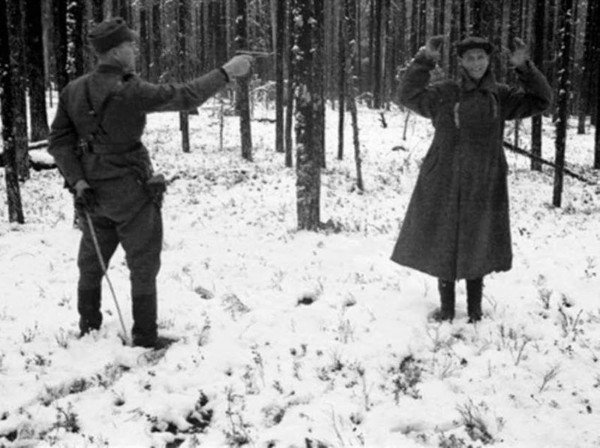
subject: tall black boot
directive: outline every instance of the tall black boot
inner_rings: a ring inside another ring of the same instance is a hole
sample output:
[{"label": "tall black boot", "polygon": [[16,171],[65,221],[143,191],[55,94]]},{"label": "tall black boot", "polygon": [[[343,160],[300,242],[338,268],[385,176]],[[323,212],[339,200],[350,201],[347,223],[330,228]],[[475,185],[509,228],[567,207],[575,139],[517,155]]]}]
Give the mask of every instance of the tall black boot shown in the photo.
[{"label": "tall black boot", "polygon": [[466,281],[467,291],[467,303],[469,323],[474,323],[480,321],[482,318],[482,311],[481,304],[482,300],[483,278],[478,278],[476,279],[471,279]]},{"label": "tall black boot", "polygon": [[101,327],[102,321],[102,315],[100,310],[101,300],[101,289],[99,288],[85,289],[78,288],[78,301],[77,305],[80,318],[79,320],[80,336],[83,336],[93,330],[97,330]]},{"label": "tall black boot", "polygon": [[132,298],[132,312],[134,324],[132,330],[133,346],[154,347],[157,340],[157,298],[155,292],[150,294],[137,295]]},{"label": "tall black boot", "polygon": [[440,322],[443,321],[452,321],[455,313],[455,286],[454,281],[450,281],[438,279],[438,290],[440,294],[441,307],[432,314],[433,319]]}]

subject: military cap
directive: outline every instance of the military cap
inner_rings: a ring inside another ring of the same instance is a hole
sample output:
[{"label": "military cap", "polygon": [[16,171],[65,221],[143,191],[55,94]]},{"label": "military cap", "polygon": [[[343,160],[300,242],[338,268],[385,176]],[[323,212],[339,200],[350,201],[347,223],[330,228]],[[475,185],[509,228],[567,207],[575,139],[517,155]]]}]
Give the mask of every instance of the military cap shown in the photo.
[{"label": "military cap", "polygon": [[489,56],[494,50],[494,46],[487,39],[475,36],[471,36],[466,38],[461,41],[456,45],[458,56],[462,57],[465,52],[469,50],[477,48],[485,51]]},{"label": "military cap", "polygon": [[89,42],[98,53],[104,53],[126,41],[134,41],[137,37],[136,33],[129,28],[124,20],[118,16],[104,21],[99,24],[89,33],[88,38]]}]

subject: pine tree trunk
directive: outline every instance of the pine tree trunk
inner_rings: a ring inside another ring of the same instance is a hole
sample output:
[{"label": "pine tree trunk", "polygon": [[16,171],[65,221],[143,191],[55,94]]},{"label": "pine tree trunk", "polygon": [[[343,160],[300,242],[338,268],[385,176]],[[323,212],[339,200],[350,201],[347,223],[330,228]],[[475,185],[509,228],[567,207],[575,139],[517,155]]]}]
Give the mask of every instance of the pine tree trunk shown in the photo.
[{"label": "pine tree trunk", "polygon": [[[357,88],[361,93],[363,90],[363,85],[361,84],[363,79],[362,50],[362,45],[357,45],[356,70],[356,76]],[[362,19],[361,8],[357,5],[355,19],[356,17],[356,42],[362,42]]]},{"label": "pine tree trunk", "polygon": [[553,197],[553,205],[560,208],[562,199],[566,138],[570,86],[571,88],[570,74],[573,0],[561,0],[560,9],[560,50],[558,56],[558,64],[559,70],[557,104],[556,143],[556,149],[555,162],[557,166],[555,171]]},{"label": "pine tree trunk", "polygon": [[226,14],[226,5],[222,0],[216,4],[215,12],[216,16],[215,21],[217,25],[215,28],[216,34],[215,62],[213,66],[217,67],[222,65],[228,60],[228,49],[226,44],[227,40],[226,25],[227,21]]},{"label": "pine tree trunk", "polygon": [[292,49],[294,42],[292,34],[293,32],[294,23],[293,21],[295,16],[291,3],[289,6],[288,19],[286,29],[286,44],[285,48],[286,60],[288,70],[287,83],[287,98],[285,122],[285,166],[289,168],[293,167],[293,125],[294,103],[294,73]]},{"label": "pine tree trunk", "polygon": [[312,131],[317,120],[318,106],[315,102],[320,93],[314,79],[315,68],[314,64],[315,36],[318,32],[319,24],[315,21],[314,4],[313,0],[293,0],[294,29],[293,33],[295,48],[293,59],[295,86],[294,90],[296,109],[295,131],[296,135],[296,162],[297,179],[296,183],[297,203],[298,229],[317,231],[320,227],[320,152]]},{"label": "pine tree trunk", "polygon": [[418,7],[420,0],[411,0],[411,33],[410,37],[411,47],[411,55],[414,55],[418,50],[422,43],[419,40],[419,26],[418,28],[419,20],[419,7]]},{"label": "pine tree trunk", "polygon": [[345,98],[347,94],[346,89],[346,76],[347,68],[345,48],[347,44],[346,26],[345,22],[349,19],[343,11],[340,11],[339,17],[338,40],[338,66],[339,68],[338,77],[338,151],[337,156],[338,160],[343,160],[344,150],[344,121],[346,109]]},{"label": "pine tree trunk", "polygon": [[103,21],[104,19],[104,0],[91,0],[92,12],[92,18],[93,22],[97,24]]},{"label": "pine tree trunk", "polygon": [[54,57],[56,65],[56,70],[55,77],[56,87],[59,92],[65,87],[68,82],[67,61],[67,50],[68,46],[67,35],[67,15],[66,2],[62,0],[52,0],[53,4],[54,46]]},{"label": "pine tree trunk", "polygon": [[154,82],[159,82],[162,74],[162,37],[161,32],[162,28],[161,11],[161,0],[152,0],[152,61],[150,66],[151,74],[151,80]]},{"label": "pine tree trunk", "polygon": [[276,66],[275,70],[276,74],[276,127],[275,144],[276,152],[284,153],[284,62],[285,40],[285,18],[287,13],[286,8],[286,1],[280,1],[275,4],[276,12],[275,29],[276,49],[275,62]]},{"label": "pine tree trunk", "polygon": [[[544,51],[544,30],[545,4],[546,0],[536,0],[534,27],[533,58],[534,64],[539,68],[543,67]],[[532,135],[531,151],[534,156],[542,157],[542,115],[535,115],[532,119],[531,131]],[[538,161],[532,158],[531,163],[531,169],[537,171],[542,171],[542,164]]]},{"label": "pine tree trunk", "polygon": [[382,105],[381,91],[382,65],[382,23],[383,19],[382,15],[383,11],[383,0],[375,0],[374,22],[374,40],[372,57],[373,63],[373,82],[372,86],[373,102],[373,108],[379,109]]},{"label": "pine tree trunk", "polygon": [[[596,32],[594,60],[596,61],[595,72],[596,81],[595,114],[593,114],[593,121],[595,124],[594,160],[593,169],[600,169],[600,99],[597,98],[597,92],[600,92],[600,34]],[[594,22],[596,30],[600,30],[600,5],[596,5],[594,12]]]},{"label": "pine tree trunk", "polygon": [[9,30],[8,14],[6,0],[0,0],[0,115],[2,122],[3,156],[7,197],[9,222],[24,223],[24,218],[19,184],[16,151],[16,140],[13,132],[15,128],[13,95],[15,88],[13,81],[13,71],[11,62]]},{"label": "pine tree trunk", "polygon": [[[250,119],[249,79],[247,77],[237,79],[237,108],[240,114],[240,125],[241,147],[242,157],[249,161],[253,161]],[[236,16],[236,45],[238,50],[247,50],[247,19],[248,21],[246,0],[236,0]]]},{"label": "pine tree trunk", "polygon": [[324,52],[325,48],[324,35],[324,0],[313,0],[314,18],[316,22],[314,41],[314,73],[316,88],[319,94],[314,100],[317,110],[314,131],[317,146],[319,150],[321,165],[322,169],[326,167],[325,129],[325,121],[326,117],[325,104],[325,73],[324,69],[325,63]]},{"label": "pine tree trunk", "polygon": [[25,45],[26,57],[26,63],[30,109],[30,118],[31,140],[35,141],[46,140],[49,131],[45,95],[45,81],[44,52],[42,30],[42,10],[39,0],[25,0],[24,16],[26,47]]},{"label": "pine tree trunk", "polygon": [[83,43],[86,41],[87,29],[85,20],[86,12],[86,4],[85,0],[71,0],[68,11],[73,23],[73,29],[71,38],[73,49],[73,79],[83,75],[86,71],[86,65],[85,61],[89,59],[86,55],[88,51],[87,46]]},{"label": "pine tree trunk", "polygon": [[591,108],[592,79],[594,71],[594,67],[598,67],[598,61],[593,58],[595,42],[599,40],[598,35],[600,32],[600,23],[596,22],[600,5],[599,1],[588,0],[588,4],[586,22],[586,28],[584,42],[584,50],[582,70],[582,74],[579,87],[580,91],[578,130],[578,134],[585,134],[586,129],[585,125],[587,116]]},{"label": "pine tree trunk", "polygon": [[8,39],[10,47],[11,60],[16,62],[11,65],[12,72],[11,77],[13,88],[13,118],[14,132],[13,137],[16,150],[17,166],[18,176],[21,181],[28,180],[30,176],[29,169],[28,138],[27,119],[26,92],[26,87],[28,83],[23,68],[25,64],[24,43],[20,2],[12,1],[7,3],[8,31]]},{"label": "pine tree trunk", "polygon": [[[177,12],[178,16],[178,33],[177,37],[178,53],[178,59],[179,63],[178,68],[178,76],[180,83],[187,79],[188,74],[187,65],[187,61],[188,57],[187,52],[187,44],[186,40],[187,28],[187,19],[189,14],[189,10],[187,0],[179,0]],[[190,153],[189,127],[189,111],[180,111],[180,128],[182,140],[182,149],[184,153]]]},{"label": "pine tree trunk", "polygon": [[[351,118],[353,134],[353,141],[356,171],[357,173],[357,187],[360,191],[364,191],[364,186],[362,172],[362,161],[360,149],[357,108],[356,105],[356,98],[358,94],[356,79],[354,75],[357,56],[357,40],[350,40],[348,44],[348,56],[345,65],[347,68],[347,100]],[[344,0],[345,5],[345,20],[344,26],[346,35],[351,36],[355,36],[356,20],[355,21],[357,5],[355,0]]]},{"label": "pine tree trunk", "polygon": [[148,23],[149,21],[147,5],[145,0],[141,0],[139,4],[140,36],[140,62],[141,68],[140,72],[143,79],[150,79],[151,52],[150,45],[150,40]]},{"label": "pine tree trunk", "polygon": [[556,55],[555,34],[555,20],[556,2],[560,0],[546,0],[546,18],[545,22],[546,26],[545,37],[544,41],[546,45],[545,51],[546,59],[546,64],[544,64],[543,71],[547,78],[551,86],[555,87],[555,73],[554,68],[557,63]]}]

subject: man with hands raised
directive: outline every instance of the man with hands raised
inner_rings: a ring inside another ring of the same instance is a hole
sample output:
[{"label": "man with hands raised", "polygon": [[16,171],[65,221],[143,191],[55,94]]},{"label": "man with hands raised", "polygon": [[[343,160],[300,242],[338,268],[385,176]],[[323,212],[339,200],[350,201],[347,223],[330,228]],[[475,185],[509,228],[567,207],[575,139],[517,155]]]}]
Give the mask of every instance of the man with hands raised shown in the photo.
[{"label": "man with hands raised", "polygon": [[507,181],[507,165],[502,144],[504,121],[523,118],[543,112],[551,103],[551,89],[546,79],[528,58],[526,45],[518,37],[509,60],[519,78],[520,86],[511,86],[497,82],[490,67],[490,57],[495,51],[492,43],[481,37],[467,37],[456,45],[459,68],[458,78],[430,83],[430,72],[440,59],[444,36],[433,36],[416,54],[401,81],[399,96],[401,104],[431,120],[435,130],[433,141],[424,159],[392,256],[392,261],[437,277],[441,306],[432,316],[437,321],[452,321],[455,314],[455,281],[466,279],[468,320],[475,323],[482,318],[481,300],[484,276],[492,272],[510,270],[512,258]]},{"label": "man with hands raised", "polygon": [[253,57],[246,55],[237,55],[221,67],[186,83],[155,84],[144,81],[133,73],[137,56],[136,35],[120,17],[101,22],[90,32],[88,39],[98,58],[97,67],[91,72],[70,82],[61,93],[56,115],[51,128],[49,150],[75,197],[76,207],[82,215],[83,231],[78,256],[79,278],[77,289],[80,331],[82,335],[100,328],[102,321],[100,307],[103,270],[94,246],[95,236],[105,266],[120,243],[123,247],[130,272],[133,322],[133,345],[159,348],[170,342],[157,335],[157,302],[156,279],[159,269],[162,244],[162,219],[160,207],[165,185],[162,176],[154,174],[148,152],[141,140],[146,122],[146,114],[153,112],[188,110],[196,108],[235,78],[249,75]]}]

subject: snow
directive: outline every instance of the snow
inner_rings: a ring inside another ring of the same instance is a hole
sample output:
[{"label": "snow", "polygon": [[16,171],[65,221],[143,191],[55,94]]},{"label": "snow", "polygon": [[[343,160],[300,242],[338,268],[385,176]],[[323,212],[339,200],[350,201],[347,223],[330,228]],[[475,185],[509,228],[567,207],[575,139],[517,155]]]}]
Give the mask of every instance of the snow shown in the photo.
[{"label": "snow", "polygon": [[[359,114],[366,192],[356,192],[353,157],[337,161],[337,112],[328,112],[328,165],[322,176],[322,220],[331,226],[321,233],[296,232],[295,174],[274,151],[274,125],[254,121],[255,163],[241,160],[237,118],[226,117],[224,150],[219,149],[218,105],[210,102],[191,121],[192,153],[180,152],[177,114],[151,115],[144,140],[158,169],[171,181],[164,206],[165,239],[159,283],[159,324],[161,333],[182,338],[160,359],[142,349],[123,346],[118,336],[121,327],[107,286],[103,295],[104,326],[99,332],[77,339],[76,295],[78,231],[72,227],[72,202],[56,171],[32,172],[32,179],[21,186],[27,224],[8,224],[6,204],[0,214],[0,446],[196,446],[359,447],[525,447],[600,447],[600,265],[599,188],[566,178],[562,209],[551,207],[552,176],[528,171],[529,160],[508,152],[514,263],[512,271],[485,277],[484,320],[476,325],[466,324],[465,283],[458,284],[457,317],[452,325],[427,322],[426,315],[438,305],[435,279],[396,265],[388,260],[433,130],[427,120],[410,116],[407,142],[401,140],[405,114],[395,109],[385,114],[389,127],[381,128],[379,112],[361,108]],[[567,164],[597,181],[599,175],[591,170],[593,135],[576,136],[572,125],[567,140]],[[109,272],[129,328],[131,324],[128,272],[121,249],[112,259]],[[554,127],[545,120],[544,156],[552,160]],[[346,154],[351,154],[351,129],[348,123]],[[525,121],[520,135],[527,137],[529,123]],[[408,150],[391,151],[400,144]]]}]

